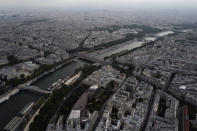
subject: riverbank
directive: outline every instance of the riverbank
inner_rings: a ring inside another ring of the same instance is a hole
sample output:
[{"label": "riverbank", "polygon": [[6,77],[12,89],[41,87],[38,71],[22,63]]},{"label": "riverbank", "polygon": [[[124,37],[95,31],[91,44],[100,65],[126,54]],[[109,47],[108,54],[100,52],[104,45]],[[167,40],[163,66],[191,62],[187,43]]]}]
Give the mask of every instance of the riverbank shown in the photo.
[{"label": "riverbank", "polygon": [[32,78],[34,79],[28,81],[25,83],[19,85],[13,89],[12,89],[5,93],[0,96],[0,104],[1,104],[6,101],[10,99],[10,97],[16,94],[21,90],[17,88],[19,88],[26,87],[24,86],[29,86],[33,83],[47,75],[48,75],[53,72],[61,68],[67,64],[69,64],[69,63],[74,61],[75,59],[75,57],[72,57],[68,59],[63,63],[61,63],[61,64],[54,67],[48,71],[47,71],[40,75],[35,78]]},{"label": "riverbank", "polygon": [[42,104],[33,115],[32,117],[25,127],[23,131],[29,131],[29,127],[30,125],[34,120],[37,115],[39,115],[40,110],[44,105],[47,101],[49,99],[46,99]]},{"label": "riverbank", "polygon": [[0,104],[10,99],[10,97],[16,94],[21,90],[17,88],[16,89],[10,90],[6,93],[1,96],[0,97]]}]

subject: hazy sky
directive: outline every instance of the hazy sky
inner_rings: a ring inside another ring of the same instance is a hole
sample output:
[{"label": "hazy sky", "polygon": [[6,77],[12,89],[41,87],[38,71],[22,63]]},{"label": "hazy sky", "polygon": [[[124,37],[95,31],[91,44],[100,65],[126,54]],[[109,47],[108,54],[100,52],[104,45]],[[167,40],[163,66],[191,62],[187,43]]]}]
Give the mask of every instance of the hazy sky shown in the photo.
[{"label": "hazy sky", "polygon": [[139,6],[148,6],[152,7],[152,6],[171,7],[187,7],[197,8],[197,0],[0,0],[0,6],[5,7],[11,7],[15,6],[15,7],[19,6],[32,7],[30,6],[41,7],[59,7],[57,6],[65,7],[76,7],[80,6],[93,7],[103,8],[108,7],[120,7]]}]

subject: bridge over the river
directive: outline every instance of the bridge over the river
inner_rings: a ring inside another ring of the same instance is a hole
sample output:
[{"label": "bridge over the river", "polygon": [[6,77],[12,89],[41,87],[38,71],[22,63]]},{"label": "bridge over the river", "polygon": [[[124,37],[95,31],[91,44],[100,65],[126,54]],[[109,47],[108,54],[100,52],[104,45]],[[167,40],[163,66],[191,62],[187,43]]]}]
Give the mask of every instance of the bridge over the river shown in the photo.
[{"label": "bridge over the river", "polygon": [[34,93],[43,94],[51,94],[52,92],[51,91],[47,91],[39,88],[40,87],[32,86],[22,86],[24,87],[19,87],[20,90],[22,90],[26,91],[24,90],[29,91]]},{"label": "bridge over the river", "polygon": [[98,63],[102,65],[110,65],[111,63],[112,62],[102,60],[88,56],[89,55],[79,54],[75,54],[76,57],[80,59],[90,61],[88,62]]}]

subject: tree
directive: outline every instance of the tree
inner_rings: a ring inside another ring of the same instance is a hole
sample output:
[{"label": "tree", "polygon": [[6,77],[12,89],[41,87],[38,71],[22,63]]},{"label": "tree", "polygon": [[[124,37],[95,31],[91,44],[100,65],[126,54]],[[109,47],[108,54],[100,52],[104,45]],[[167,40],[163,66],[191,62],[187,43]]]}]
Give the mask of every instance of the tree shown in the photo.
[{"label": "tree", "polygon": [[26,75],[22,74],[20,75],[20,79],[25,80],[25,76]]}]

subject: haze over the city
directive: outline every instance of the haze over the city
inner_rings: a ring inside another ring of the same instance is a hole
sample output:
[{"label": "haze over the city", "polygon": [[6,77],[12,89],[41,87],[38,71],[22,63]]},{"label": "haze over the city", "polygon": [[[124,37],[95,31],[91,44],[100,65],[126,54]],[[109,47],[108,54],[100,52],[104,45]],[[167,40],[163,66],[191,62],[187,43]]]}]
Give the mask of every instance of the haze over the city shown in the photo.
[{"label": "haze over the city", "polygon": [[171,8],[180,8],[178,9],[185,8],[195,8],[197,4],[197,1],[195,0],[0,0],[0,7],[62,7],[73,8],[80,7],[97,8],[102,9],[102,8],[106,9],[111,8],[120,8],[139,7],[146,7],[150,8],[155,7],[162,8],[160,7]]}]

